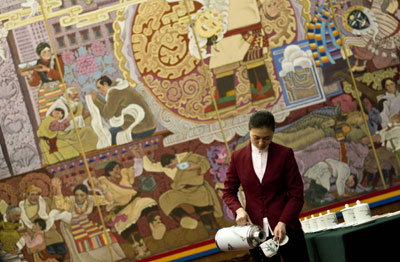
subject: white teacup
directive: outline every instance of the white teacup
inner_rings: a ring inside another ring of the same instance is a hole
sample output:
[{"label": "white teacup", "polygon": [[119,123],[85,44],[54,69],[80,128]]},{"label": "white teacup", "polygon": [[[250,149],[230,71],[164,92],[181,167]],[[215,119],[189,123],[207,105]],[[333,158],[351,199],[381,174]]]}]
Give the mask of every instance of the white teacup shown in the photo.
[{"label": "white teacup", "polygon": [[354,213],[354,211],[352,207],[351,206],[350,208],[348,204],[345,204],[345,208],[341,210],[346,226],[355,224],[356,223],[357,223]]},{"label": "white teacup", "polygon": [[269,258],[277,254],[279,247],[279,242],[272,239],[269,239],[261,244],[260,247],[263,252],[265,256]]},{"label": "white teacup", "polygon": [[357,203],[353,208],[354,213],[356,220],[358,224],[370,221],[372,219],[371,216],[371,212],[368,204],[366,203],[362,203],[358,200],[355,202]]},{"label": "white teacup", "polygon": [[324,215],[324,219],[325,225],[327,228],[331,228],[337,226],[338,222],[337,218],[336,213],[330,213],[330,210],[327,210],[327,214]]},{"label": "white teacup", "polygon": [[312,232],[310,225],[310,223],[308,219],[307,218],[306,216],[304,219],[305,220],[300,220],[304,233],[307,233]]},{"label": "white teacup", "polygon": [[319,215],[316,219],[318,228],[318,230],[322,230],[326,229],[326,227],[323,215],[321,214],[323,213],[319,213]]},{"label": "white teacup", "polygon": [[315,218],[313,214],[311,217],[311,219],[309,219],[309,221],[311,232],[315,232],[319,230],[318,228],[317,219],[318,219],[316,216]]}]

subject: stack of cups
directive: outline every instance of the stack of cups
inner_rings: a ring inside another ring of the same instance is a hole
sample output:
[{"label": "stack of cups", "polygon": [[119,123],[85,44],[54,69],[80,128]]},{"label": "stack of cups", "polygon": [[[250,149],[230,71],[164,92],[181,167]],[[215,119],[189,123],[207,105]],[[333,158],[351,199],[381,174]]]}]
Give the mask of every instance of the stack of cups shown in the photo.
[{"label": "stack of cups", "polygon": [[346,226],[355,225],[353,224],[357,223],[354,212],[353,208],[349,207],[349,205],[347,204],[345,204],[345,208],[341,210],[345,223]]},{"label": "stack of cups", "polygon": [[304,233],[308,233],[312,232],[311,228],[310,227],[310,222],[307,218],[306,216],[303,220],[303,221],[300,220]]},{"label": "stack of cups", "polygon": [[336,213],[330,213],[330,210],[327,210],[327,214],[324,215],[324,220],[326,228],[329,229],[337,226],[338,225],[338,221],[337,218]]}]

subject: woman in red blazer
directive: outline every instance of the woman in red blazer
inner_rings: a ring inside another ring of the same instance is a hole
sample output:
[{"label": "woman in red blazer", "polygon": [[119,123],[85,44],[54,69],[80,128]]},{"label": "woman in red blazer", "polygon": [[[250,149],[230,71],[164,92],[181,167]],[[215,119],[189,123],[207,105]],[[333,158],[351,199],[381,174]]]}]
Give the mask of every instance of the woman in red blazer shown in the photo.
[{"label": "woman in red blazer", "polygon": [[[303,182],[292,149],[272,142],[275,126],[274,116],[269,111],[257,111],[249,119],[250,141],[249,145],[232,153],[230,163],[227,171],[223,194],[224,201],[236,216],[236,221],[239,226],[254,224],[266,229],[269,225],[273,232],[273,239],[280,241],[284,240],[287,234],[289,238],[288,243],[280,247],[278,254],[270,258],[265,257],[260,248],[252,249],[250,253],[256,261],[280,261],[280,255],[285,262],[292,261],[309,261],[304,235],[298,218],[304,202],[303,191]],[[246,201],[246,209],[243,208],[238,198],[238,187],[242,185]]]}]

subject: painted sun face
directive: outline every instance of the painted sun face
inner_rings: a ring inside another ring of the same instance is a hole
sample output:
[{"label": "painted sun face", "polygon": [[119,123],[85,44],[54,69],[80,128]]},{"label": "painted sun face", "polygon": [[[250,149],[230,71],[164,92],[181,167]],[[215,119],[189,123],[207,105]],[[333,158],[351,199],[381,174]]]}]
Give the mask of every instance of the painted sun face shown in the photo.
[{"label": "painted sun face", "polygon": [[211,10],[207,10],[207,11],[199,13],[196,18],[195,27],[196,30],[199,35],[204,38],[209,38],[222,32],[223,29],[222,24],[222,19],[220,14],[215,11]]},{"label": "painted sun face", "polygon": [[351,28],[359,30],[368,28],[370,26],[370,22],[366,14],[364,13],[360,10],[353,10],[349,15],[347,19],[347,22],[348,24]]}]

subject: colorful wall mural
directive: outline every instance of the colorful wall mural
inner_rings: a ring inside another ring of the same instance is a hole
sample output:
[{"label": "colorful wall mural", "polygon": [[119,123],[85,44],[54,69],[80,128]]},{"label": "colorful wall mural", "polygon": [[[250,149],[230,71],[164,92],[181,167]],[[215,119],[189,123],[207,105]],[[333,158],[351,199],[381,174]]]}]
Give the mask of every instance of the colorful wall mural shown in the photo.
[{"label": "colorful wall mural", "polygon": [[273,141],[293,148],[303,180],[305,199],[304,212],[400,185],[400,97],[399,82],[400,10],[398,0],[351,0],[347,1],[307,0],[120,0],[8,0],[0,2],[0,240],[2,258],[24,261],[131,261],[161,256],[169,251],[212,240],[218,228],[234,225],[234,215],[222,200],[222,189],[231,152],[249,144],[247,121],[252,111],[264,109],[273,112],[278,123]]}]

